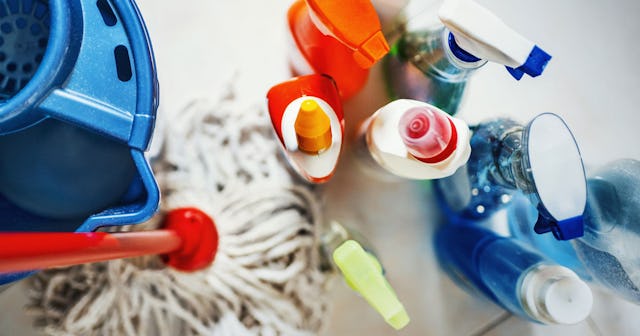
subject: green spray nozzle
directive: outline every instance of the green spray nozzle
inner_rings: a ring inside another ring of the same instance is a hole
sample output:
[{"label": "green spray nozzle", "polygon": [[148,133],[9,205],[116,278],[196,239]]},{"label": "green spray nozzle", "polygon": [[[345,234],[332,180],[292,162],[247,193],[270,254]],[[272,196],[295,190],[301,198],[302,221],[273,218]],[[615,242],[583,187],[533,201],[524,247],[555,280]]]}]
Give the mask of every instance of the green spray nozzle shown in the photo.
[{"label": "green spray nozzle", "polygon": [[338,247],[333,253],[333,260],[342,273],[346,281],[350,287],[362,295],[371,306],[382,315],[387,323],[397,330],[402,329],[409,323],[410,319],[402,304],[398,299],[393,289],[384,276],[379,261],[371,254],[364,250],[362,246],[357,242],[353,240],[347,240]]}]

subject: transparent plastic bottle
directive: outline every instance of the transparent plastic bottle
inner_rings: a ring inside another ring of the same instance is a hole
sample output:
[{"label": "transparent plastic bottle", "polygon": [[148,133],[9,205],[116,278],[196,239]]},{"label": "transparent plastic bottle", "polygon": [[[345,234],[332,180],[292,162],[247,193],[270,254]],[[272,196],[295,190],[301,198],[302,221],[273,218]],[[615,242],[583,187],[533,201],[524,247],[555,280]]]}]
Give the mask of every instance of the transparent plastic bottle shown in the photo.
[{"label": "transparent plastic bottle", "polygon": [[384,60],[384,74],[388,94],[391,99],[407,98],[427,102],[439,108],[452,115],[457,112],[461,102],[467,81],[476,69],[484,65],[486,61],[480,60],[472,62],[467,62],[457,59],[451,52],[446,41],[449,31],[442,26],[421,31],[409,32],[404,33],[392,47],[389,54]]},{"label": "transparent plastic bottle", "polygon": [[491,231],[474,226],[449,224],[441,227],[437,232],[435,238],[436,253],[443,268],[456,282],[474,294],[479,292],[512,313],[536,322],[547,324],[573,324],[582,321],[589,315],[592,304],[592,294],[590,288],[570,269],[556,264],[514,238],[502,237]]},{"label": "transparent plastic bottle", "polygon": [[588,180],[588,198],[584,216],[584,236],[569,242],[554,241],[542,236],[533,234],[528,228],[534,223],[538,215],[536,209],[528,202],[517,197],[509,210],[509,220],[513,236],[530,243],[550,258],[576,271],[582,278],[594,281],[608,288],[622,298],[640,304],[640,223],[640,170],[640,161],[631,159],[623,159],[608,164]]},{"label": "transparent plastic bottle", "polygon": [[627,300],[640,304],[640,160],[625,159],[613,162],[597,172],[588,180],[589,196],[585,216],[585,236],[573,243],[578,256],[595,279]]},{"label": "transparent plastic bottle", "polygon": [[472,128],[473,132],[471,139],[471,155],[466,165],[460,168],[453,176],[434,181],[436,193],[446,214],[453,218],[462,218],[473,220],[488,218],[496,212],[509,204],[514,194],[520,192],[527,196],[532,205],[539,210],[539,216],[534,228],[537,233],[552,232],[557,239],[566,240],[582,236],[582,216],[586,202],[586,182],[582,160],[576,143],[568,127],[560,117],[549,112],[538,116],[525,126],[509,119],[499,119],[483,123]]},{"label": "transparent plastic bottle", "polygon": [[538,216],[538,211],[525,196],[520,193],[516,193],[513,197],[507,209],[507,222],[509,227],[508,232],[515,238],[523,242],[528,244],[555,262],[576,272],[583,280],[593,280],[590,274],[579,259],[573,246],[575,240],[569,241],[560,241],[549,235],[544,235],[535,234],[531,229],[536,223]]}]

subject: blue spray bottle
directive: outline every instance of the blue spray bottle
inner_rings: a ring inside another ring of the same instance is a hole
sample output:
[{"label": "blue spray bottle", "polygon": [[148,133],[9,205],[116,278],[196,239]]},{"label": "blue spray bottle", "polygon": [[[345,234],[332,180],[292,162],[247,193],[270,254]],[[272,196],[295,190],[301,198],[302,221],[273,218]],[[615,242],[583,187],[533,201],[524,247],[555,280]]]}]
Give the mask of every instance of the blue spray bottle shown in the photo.
[{"label": "blue spray bottle", "polygon": [[461,218],[475,220],[486,219],[509,203],[516,192],[522,192],[538,210],[539,214],[533,229],[538,233],[552,232],[555,238],[561,240],[569,240],[583,235],[582,215],[585,208],[587,191],[584,169],[579,149],[569,128],[559,116],[549,113],[544,113],[536,117],[525,126],[508,119],[500,119],[483,123],[472,128],[473,132],[471,139],[471,155],[466,166],[461,167],[455,174],[447,178],[434,181],[435,190],[441,206],[450,219]]},{"label": "blue spray bottle", "polygon": [[593,300],[591,290],[574,272],[547,259],[540,254],[513,238],[502,237],[493,232],[476,226],[450,224],[441,226],[435,236],[436,253],[443,269],[461,286],[475,293],[479,292],[507,310],[522,317],[539,323],[550,324],[575,324],[585,319],[590,313]]},{"label": "blue spray bottle", "polygon": [[392,99],[407,98],[427,102],[440,108],[450,114],[455,114],[458,110],[467,81],[474,72],[489,61],[505,65],[510,74],[519,81],[525,73],[534,78],[542,73],[551,56],[536,45],[513,30],[491,12],[472,1],[446,0],[437,14],[444,26],[424,27],[424,23],[429,21],[424,12],[408,20],[407,29],[392,47],[390,53],[385,59],[385,75],[388,93]]},{"label": "blue spray bottle", "polygon": [[[558,260],[581,272],[588,271],[595,281],[605,286],[621,297],[635,303],[640,303],[640,223],[640,172],[640,160],[624,159],[609,163],[588,179],[588,188],[589,194],[584,216],[584,236],[571,242],[573,249],[561,244],[546,243],[539,240],[540,238],[521,233],[522,238],[532,241],[537,247],[551,258]],[[515,233],[520,231],[518,227],[530,225],[536,211],[529,204],[516,202],[510,212],[512,228]]]}]

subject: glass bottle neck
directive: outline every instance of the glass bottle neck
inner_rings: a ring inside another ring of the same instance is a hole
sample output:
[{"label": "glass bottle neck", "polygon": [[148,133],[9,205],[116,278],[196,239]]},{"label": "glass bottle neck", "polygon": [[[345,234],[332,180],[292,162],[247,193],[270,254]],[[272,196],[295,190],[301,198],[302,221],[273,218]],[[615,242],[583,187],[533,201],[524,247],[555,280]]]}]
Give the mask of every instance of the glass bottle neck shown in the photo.
[{"label": "glass bottle neck", "polygon": [[535,187],[531,178],[524,160],[524,153],[525,149],[522,143],[524,127],[520,126],[514,126],[505,130],[501,135],[494,155],[496,168],[493,172],[493,177],[497,183],[505,187],[510,188],[519,189],[525,194],[530,194],[535,192]]},{"label": "glass bottle neck", "polygon": [[457,58],[452,52],[449,46],[448,41],[449,30],[444,27],[440,27],[436,29],[407,32],[397,42],[393,51],[400,59],[411,63],[422,72],[426,75],[431,76],[439,77],[450,82],[459,82],[466,81],[475,70],[487,63],[484,59],[476,62],[465,62]]}]

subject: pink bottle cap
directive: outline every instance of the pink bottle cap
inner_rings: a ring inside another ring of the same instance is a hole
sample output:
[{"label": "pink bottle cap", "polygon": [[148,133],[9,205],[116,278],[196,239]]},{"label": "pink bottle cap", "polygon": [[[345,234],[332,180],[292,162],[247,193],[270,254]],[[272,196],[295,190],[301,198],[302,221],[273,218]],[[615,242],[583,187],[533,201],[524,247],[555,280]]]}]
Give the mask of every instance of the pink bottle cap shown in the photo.
[{"label": "pink bottle cap", "polygon": [[457,138],[457,133],[452,121],[447,116],[437,112],[428,107],[415,107],[408,110],[402,115],[399,124],[399,129],[400,135],[409,152],[417,159],[426,163],[438,163],[446,159],[453,153],[456,148]]}]

